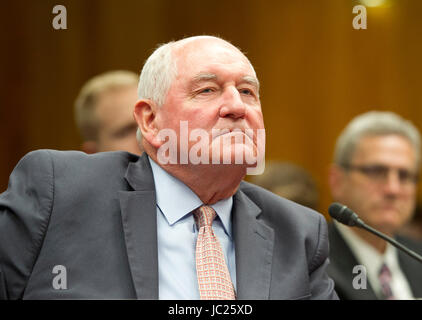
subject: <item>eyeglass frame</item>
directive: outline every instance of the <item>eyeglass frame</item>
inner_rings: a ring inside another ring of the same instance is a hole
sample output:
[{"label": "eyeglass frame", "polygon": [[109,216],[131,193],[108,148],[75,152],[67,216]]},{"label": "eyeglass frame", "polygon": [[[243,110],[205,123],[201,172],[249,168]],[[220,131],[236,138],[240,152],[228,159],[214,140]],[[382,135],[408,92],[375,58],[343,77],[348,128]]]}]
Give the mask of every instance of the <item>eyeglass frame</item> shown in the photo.
[{"label": "eyeglass frame", "polygon": [[[379,164],[363,165],[355,165],[349,164],[347,165],[341,165],[342,168],[348,171],[357,171],[361,173],[373,181],[382,182],[386,182],[390,171],[393,170],[397,171],[399,181],[401,185],[409,185],[416,186],[419,181],[419,174],[406,169],[400,168],[394,168],[387,166]],[[376,171],[378,168],[378,172]]]}]

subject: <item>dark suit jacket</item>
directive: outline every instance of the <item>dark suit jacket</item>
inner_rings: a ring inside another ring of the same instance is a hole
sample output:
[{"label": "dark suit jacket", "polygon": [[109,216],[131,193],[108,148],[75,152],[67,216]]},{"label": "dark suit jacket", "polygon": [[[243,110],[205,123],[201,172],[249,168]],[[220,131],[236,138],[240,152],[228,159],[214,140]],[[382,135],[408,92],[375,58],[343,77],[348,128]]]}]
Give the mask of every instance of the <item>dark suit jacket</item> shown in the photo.
[{"label": "dark suit jacket", "polygon": [[[378,299],[369,282],[367,282],[367,289],[353,289],[353,278],[358,275],[352,273],[354,266],[359,265],[358,261],[334,224],[329,224],[330,251],[330,264],[327,270],[330,276],[335,282],[335,289],[340,299],[345,300],[373,300]],[[420,263],[398,249],[398,258],[400,267],[408,281],[414,296],[417,298],[422,298],[422,267]],[[418,253],[422,253],[422,245],[405,237],[397,237],[396,240]]]},{"label": "dark suit jacket", "polygon": [[[8,189],[0,197],[0,298],[48,299],[83,298],[154,299],[159,298],[156,203],[154,182],[149,162],[146,155],[140,157],[124,152],[113,152],[90,155],[74,151],[63,152],[48,150],[40,150],[28,154],[18,164],[11,175]],[[333,289],[335,285],[326,273],[328,250],[328,237],[326,223],[322,215],[277,196],[256,186],[243,182],[234,196],[232,216],[236,253],[237,295],[239,299],[329,299],[337,297]],[[56,290],[53,285],[53,268],[59,264],[66,268],[67,290]]]}]

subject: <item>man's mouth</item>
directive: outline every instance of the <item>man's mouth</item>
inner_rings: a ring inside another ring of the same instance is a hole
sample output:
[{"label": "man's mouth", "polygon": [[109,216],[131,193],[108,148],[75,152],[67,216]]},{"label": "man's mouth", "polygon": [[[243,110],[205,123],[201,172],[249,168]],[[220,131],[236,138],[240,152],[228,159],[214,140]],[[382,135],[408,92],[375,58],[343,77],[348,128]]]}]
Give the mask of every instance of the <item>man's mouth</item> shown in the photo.
[{"label": "man's mouth", "polygon": [[253,141],[253,129],[230,128],[224,128],[226,129],[213,129],[213,133],[212,135],[213,139],[215,139],[221,136],[226,135],[230,135],[235,136],[233,135],[241,134],[246,136],[251,140]]}]

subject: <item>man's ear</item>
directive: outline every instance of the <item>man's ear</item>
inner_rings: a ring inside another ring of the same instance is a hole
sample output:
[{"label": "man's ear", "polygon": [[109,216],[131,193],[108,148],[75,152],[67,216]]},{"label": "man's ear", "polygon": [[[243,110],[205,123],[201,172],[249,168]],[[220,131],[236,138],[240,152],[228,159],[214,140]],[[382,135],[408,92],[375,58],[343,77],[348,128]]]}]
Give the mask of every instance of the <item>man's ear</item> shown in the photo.
[{"label": "man's ear", "polygon": [[342,197],[344,186],[345,173],[343,169],[339,166],[335,164],[332,164],[329,169],[329,184],[331,192],[331,194],[334,199],[338,199]]},{"label": "man's ear", "polygon": [[92,154],[98,152],[98,146],[96,142],[91,140],[89,140],[84,142],[83,142],[81,146],[81,150],[86,153],[88,154]]},{"label": "man's ear", "polygon": [[142,99],[136,102],[134,113],[134,117],[142,134],[143,139],[144,139],[157,149],[161,146],[161,141],[157,137],[158,133],[158,129],[156,121],[157,109],[156,104],[152,101],[148,99]]}]

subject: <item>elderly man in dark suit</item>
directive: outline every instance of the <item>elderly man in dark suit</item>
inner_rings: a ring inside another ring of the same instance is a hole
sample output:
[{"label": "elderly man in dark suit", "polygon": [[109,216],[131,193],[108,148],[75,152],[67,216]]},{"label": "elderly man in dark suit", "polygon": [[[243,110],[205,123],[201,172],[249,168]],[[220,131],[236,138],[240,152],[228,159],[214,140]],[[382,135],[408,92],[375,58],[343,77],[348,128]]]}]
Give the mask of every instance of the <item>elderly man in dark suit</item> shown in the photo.
[{"label": "elderly man in dark suit", "polygon": [[[398,231],[412,216],[415,205],[416,189],[420,164],[420,136],[418,131],[410,122],[391,112],[377,112],[373,111],[360,115],[351,121],[337,140],[333,165],[330,172],[330,185],[334,200],[343,203],[354,211],[369,225],[390,236],[396,236],[398,241],[408,246],[415,251],[422,252],[422,244],[398,236]],[[420,264],[383,240],[361,229],[348,227],[335,222],[330,228],[330,259],[329,274],[335,280],[337,293],[341,299],[410,299],[422,297],[422,274]]]},{"label": "elderly man in dark suit", "polygon": [[79,152],[37,151],[24,156],[12,173],[8,189],[0,197],[0,296],[4,298],[48,298],[212,299],[337,299],[333,282],[327,275],[328,240],[326,223],[322,215],[241,180],[248,170],[256,171],[263,158],[263,119],[259,96],[259,84],[254,70],[248,59],[234,46],[219,38],[201,35],[162,45],[147,60],[140,76],[139,97],[133,112],[143,138],[144,155],[140,157],[124,152],[114,152],[89,155]]}]

